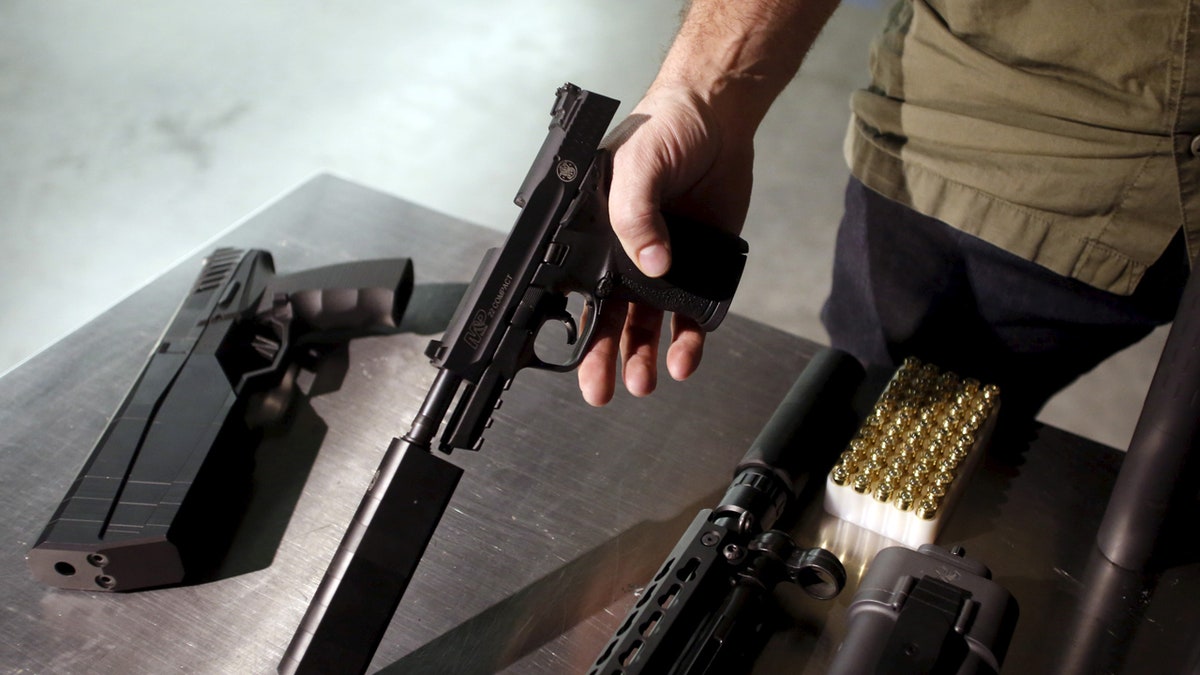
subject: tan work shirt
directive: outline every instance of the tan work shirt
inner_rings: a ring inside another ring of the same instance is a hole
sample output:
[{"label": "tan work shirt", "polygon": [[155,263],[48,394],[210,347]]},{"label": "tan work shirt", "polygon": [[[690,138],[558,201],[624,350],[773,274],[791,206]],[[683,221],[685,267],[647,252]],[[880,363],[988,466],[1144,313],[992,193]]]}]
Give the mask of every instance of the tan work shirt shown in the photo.
[{"label": "tan work shirt", "polygon": [[869,187],[893,199],[1059,273],[1115,293],[1129,294],[1182,225],[1192,260],[1200,249],[1200,0],[1065,0],[1050,2],[983,0],[900,0],[871,50],[872,86],[852,96],[852,120],[844,149],[853,174]]}]

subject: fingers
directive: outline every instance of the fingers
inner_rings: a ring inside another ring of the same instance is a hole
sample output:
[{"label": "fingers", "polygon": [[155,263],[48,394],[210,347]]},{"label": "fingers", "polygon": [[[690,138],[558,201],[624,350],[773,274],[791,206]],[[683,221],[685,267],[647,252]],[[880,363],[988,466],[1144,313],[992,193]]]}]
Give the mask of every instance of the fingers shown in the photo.
[{"label": "fingers", "polygon": [[684,380],[691,376],[697,369],[702,359],[705,334],[694,321],[676,314],[672,320],[672,341],[667,353],[666,362],[668,371],[672,378],[678,381]]},{"label": "fingers", "polygon": [[[621,374],[626,389],[635,397],[647,396],[656,389],[658,372],[657,361],[664,313],[643,305],[609,306],[600,319],[592,345],[578,367],[579,384],[584,400],[592,406],[603,406],[611,400],[615,392],[618,360],[621,365]],[[666,359],[667,370],[673,379],[680,381],[687,379],[696,371],[702,358],[705,334],[693,320],[675,315],[672,319],[672,336]]]},{"label": "fingers", "polygon": [[614,395],[616,378],[616,365],[619,355],[619,346],[627,312],[625,303],[609,303],[597,319],[598,323],[591,343],[578,368],[578,380],[582,395],[586,402],[593,406],[602,406],[608,403]]},{"label": "fingers", "polygon": [[597,407],[606,405],[613,397],[615,390],[615,366],[617,355],[615,340],[598,337],[593,345],[581,361],[578,370],[578,380],[583,399],[590,405]]},{"label": "fingers", "polygon": [[642,397],[654,392],[657,382],[657,357],[663,315],[661,311],[638,305],[623,304],[608,306],[600,317],[591,346],[579,364],[578,379],[581,392],[585,401],[594,406],[602,406],[611,401],[615,391],[618,358],[622,364],[621,373],[626,388],[633,396]]},{"label": "fingers", "polygon": [[662,331],[663,312],[642,305],[630,304],[628,310],[621,340],[621,353],[623,360],[622,374],[626,388],[635,397],[646,396],[653,392],[657,384],[657,366],[658,346]]}]

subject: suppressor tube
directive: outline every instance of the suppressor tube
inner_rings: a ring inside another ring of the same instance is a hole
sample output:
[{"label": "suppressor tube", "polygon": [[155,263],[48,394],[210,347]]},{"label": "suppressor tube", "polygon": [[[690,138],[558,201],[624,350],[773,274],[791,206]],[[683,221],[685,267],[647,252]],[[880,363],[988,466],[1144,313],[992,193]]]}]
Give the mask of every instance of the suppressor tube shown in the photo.
[{"label": "suppressor tube", "polygon": [[1189,458],[1200,443],[1200,274],[1193,271],[1184,291],[1140,416],[1098,532],[1097,543],[1106,558],[1125,569],[1140,571],[1150,562],[1170,507],[1183,495],[1195,494],[1197,484],[1195,463],[1188,465]]},{"label": "suppressor tube", "polygon": [[839,350],[823,349],[814,356],[788,392],[736,468],[734,478],[713,518],[727,517],[737,514],[749,514],[758,530],[769,530],[783,514],[794,497],[803,489],[811,475],[823,475],[851,433],[854,421],[851,402],[864,376],[863,368],[852,356]]}]

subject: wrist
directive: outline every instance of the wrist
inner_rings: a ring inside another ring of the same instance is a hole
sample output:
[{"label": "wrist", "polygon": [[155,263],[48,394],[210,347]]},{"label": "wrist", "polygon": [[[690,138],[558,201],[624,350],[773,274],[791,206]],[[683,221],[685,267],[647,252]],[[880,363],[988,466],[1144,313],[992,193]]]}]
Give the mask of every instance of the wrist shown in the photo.
[{"label": "wrist", "polygon": [[734,133],[752,136],[773,102],[794,77],[815,38],[838,4],[838,0],[752,0],[741,2],[722,0],[692,0],[684,20],[651,88],[688,90],[717,115],[724,127]]},{"label": "wrist", "polygon": [[647,96],[673,96],[689,99],[693,107],[703,112],[702,116],[715,123],[727,138],[752,139],[757,129],[782,87],[775,88],[758,79],[743,77],[724,72],[697,69],[694,64],[686,71],[674,72],[662,69],[647,92]]}]

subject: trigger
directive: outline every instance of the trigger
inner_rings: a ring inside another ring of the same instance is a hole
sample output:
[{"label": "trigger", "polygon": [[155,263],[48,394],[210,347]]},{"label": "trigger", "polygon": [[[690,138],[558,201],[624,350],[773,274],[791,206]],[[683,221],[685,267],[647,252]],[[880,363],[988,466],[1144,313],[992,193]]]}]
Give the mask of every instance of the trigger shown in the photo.
[{"label": "trigger", "polygon": [[568,345],[575,345],[578,339],[578,328],[575,319],[570,313],[562,312],[551,316],[550,319],[558,321],[564,326],[567,332],[566,341]]}]

